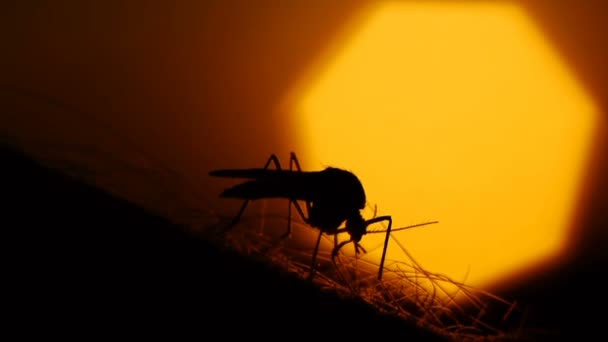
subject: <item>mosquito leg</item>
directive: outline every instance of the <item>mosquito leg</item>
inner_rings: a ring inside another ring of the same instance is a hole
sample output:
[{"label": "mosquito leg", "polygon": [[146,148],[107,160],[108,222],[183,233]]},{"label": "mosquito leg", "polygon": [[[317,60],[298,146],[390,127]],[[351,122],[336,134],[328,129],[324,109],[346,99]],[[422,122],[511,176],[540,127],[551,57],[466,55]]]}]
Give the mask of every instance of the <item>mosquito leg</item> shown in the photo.
[{"label": "mosquito leg", "polygon": [[388,227],[386,233],[385,241],[384,242],[383,251],[379,268],[378,280],[382,279],[383,270],[386,254],[387,249],[391,231],[392,227],[392,217],[390,216],[380,216],[382,217],[377,217],[366,221],[366,224],[369,225],[378,222],[384,221],[388,221]]},{"label": "mosquito leg", "polygon": [[297,203],[293,200],[290,200],[288,203],[288,216],[287,229],[286,233],[283,234],[282,239],[289,238],[291,237],[292,230],[292,226],[291,222],[292,218],[292,203]]},{"label": "mosquito leg", "polygon": [[[302,219],[306,222],[308,222],[308,220],[304,214],[301,207],[299,205],[296,200],[290,200],[288,204],[288,216],[287,231],[283,237],[283,238],[287,238],[291,237],[292,229],[292,204],[296,207]],[[294,165],[298,172],[302,172],[301,167],[297,157],[293,151],[290,154],[289,166],[289,170],[292,171],[294,170]],[[309,205],[307,201],[307,206]]]},{"label": "mosquito leg", "polygon": [[227,228],[228,229],[232,228],[233,227],[239,222],[242,215],[250,201],[251,200],[245,200],[242,205],[237,214],[230,223]]},{"label": "mosquito leg", "polygon": [[301,168],[299,161],[297,157],[294,152],[291,152],[290,155],[290,169],[291,171],[294,164],[295,166],[298,171],[302,171]]},{"label": "mosquito leg", "polygon": [[[290,199],[288,205],[287,230],[279,239],[278,244],[282,243],[286,239],[290,238],[292,233],[292,204],[296,209],[296,210],[302,219],[305,223],[309,223],[309,220],[303,210],[299,203],[295,199]],[[289,170],[293,171],[295,166],[295,168],[298,172],[302,171],[298,160],[294,152],[290,152]],[[276,160],[277,169],[281,169],[280,165],[278,164],[278,160]],[[311,203],[307,202],[307,209],[309,213],[310,204]],[[267,164],[271,161],[269,160]],[[273,248],[277,246],[275,245]]]},{"label": "mosquito leg", "polygon": [[336,245],[332,251],[332,261],[333,259],[335,264],[335,258],[337,257],[338,253],[343,246],[351,242],[353,240],[345,240]]},{"label": "mosquito leg", "polygon": [[295,206],[296,210],[300,216],[304,221],[305,223],[309,223],[309,220],[304,213],[304,212],[299,203],[295,201],[292,201],[293,205]]},{"label": "mosquito leg", "polygon": [[[240,221],[241,217],[248,205],[251,200],[247,199],[243,203],[237,214],[228,226],[227,229],[231,229],[232,228]],[[264,169],[268,169],[271,163],[273,163],[276,168],[276,169],[280,170],[282,169],[278,158],[275,154],[271,154],[271,155],[264,165]]]},{"label": "mosquito leg", "polygon": [[320,231],[316,242],[312,257],[311,268],[310,272],[309,277],[308,279],[312,281],[313,278],[316,272],[316,261],[319,248],[321,239],[323,233],[324,232]]},{"label": "mosquito leg", "polygon": [[291,236],[292,229],[290,220],[291,216],[291,203],[295,206],[296,210],[304,221],[304,222],[308,223],[309,222],[304,213],[300,205],[297,201],[293,200],[290,200],[290,204],[289,209],[290,209],[288,223],[288,227],[287,232],[286,232],[279,237],[278,241],[275,242],[265,253],[269,252],[268,251],[278,247],[280,245],[287,239]]},{"label": "mosquito leg", "polygon": [[[288,204],[288,216],[287,231],[283,237],[284,238],[289,238],[291,237],[292,229],[292,203],[296,205],[298,205],[296,201],[294,200],[290,200]],[[293,170],[294,162],[295,161],[296,166],[299,172],[301,170],[298,163],[294,153],[292,152],[290,153],[289,170],[291,171]]]}]

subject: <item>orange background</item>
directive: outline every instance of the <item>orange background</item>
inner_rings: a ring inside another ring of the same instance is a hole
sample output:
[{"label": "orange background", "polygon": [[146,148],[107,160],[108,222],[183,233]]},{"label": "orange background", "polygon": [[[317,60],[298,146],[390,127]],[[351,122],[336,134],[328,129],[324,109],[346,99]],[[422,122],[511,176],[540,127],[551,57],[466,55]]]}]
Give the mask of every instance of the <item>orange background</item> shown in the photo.
[{"label": "orange background", "polygon": [[[216,196],[225,183],[208,181],[207,173],[209,169],[260,165],[271,152],[286,157],[289,150],[299,150],[298,129],[279,102],[335,39],[336,34],[348,31],[353,16],[367,1],[289,1],[241,1],[226,3],[222,1],[151,1],[108,1],[86,2],[74,1],[3,4],[0,16],[0,71],[4,114],[0,119],[2,139],[36,150],[42,141],[64,142],[86,146],[98,146],[133,159],[142,151],[155,157],[157,168],[170,167],[196,187],[204,202],[228,213],[239,203],[218,203]],[[585,86],[599,107],[602,118],[594,148],[594,157],[585,180],[585,189],[570,236],[569,253],[556,265],[538,265],[525,271],[512,285],[546,281],[572,263],[578,268],[583,264],[606,265],[608,236],[606,231],[608,156],[606,134],[606,112],[608,104],[608,77],[605,65],[608,55],[604,37],[607,5],[597,1],[577,2],[519,1]],[[127,177],[112,179],[136,198],[153,191]],[[38,94],[47,99],[67,104],[74,110],[70,113],[22,94]],[[160,201],[150,201],[151,206],[163,206]],[[306,151],[300,154],[305,161]]]}]

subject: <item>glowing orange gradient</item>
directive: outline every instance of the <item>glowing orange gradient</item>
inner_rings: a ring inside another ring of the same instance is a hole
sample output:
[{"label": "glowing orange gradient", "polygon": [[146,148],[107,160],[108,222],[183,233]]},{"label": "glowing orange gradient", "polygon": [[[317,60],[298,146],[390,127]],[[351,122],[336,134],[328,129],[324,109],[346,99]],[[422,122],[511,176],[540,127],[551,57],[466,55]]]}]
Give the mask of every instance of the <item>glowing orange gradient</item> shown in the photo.
[{"label": "glowing orange gradient", "polygon": [[[596,106],[533,23],[519,7],[507,3],[445,2],[384,2],[370,10],[366,19],[312,81],[305,86],[293,105],[307,149],[306,169],[317,170],[330,165],[352,170],[360,178],[366,190],[368,202],[378,204],[379,215],[391,214],[396,227],[438,219],[439,224],[393,234],[428,271],[446,274],[454,280],[481,287],[526,265],[557,254],[565,245],[564,239],[573,211],[596,119]],[[383,236],[378,235],[363,238],[363,245],[379,259]],[[387,258],[402,260],[405,256],[392,241]]]}]

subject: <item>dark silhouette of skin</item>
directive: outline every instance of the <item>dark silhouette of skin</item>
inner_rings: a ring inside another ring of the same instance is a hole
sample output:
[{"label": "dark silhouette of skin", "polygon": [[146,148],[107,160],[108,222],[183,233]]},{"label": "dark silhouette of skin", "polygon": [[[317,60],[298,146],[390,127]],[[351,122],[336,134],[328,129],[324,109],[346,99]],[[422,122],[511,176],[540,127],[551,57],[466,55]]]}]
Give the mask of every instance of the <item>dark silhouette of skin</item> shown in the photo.
[{"label": "dark silhouette of skin", "polygon": [[[363,235],[367,234],[367,227],[371,224],[383,221],[388,221],[388,226],[378,278],[381,279],[387,244],[392,225],[392,216],[379,216],[366,221],[359,211],[365,207],[366,197],[362,184],[354,174],[345,170],[329,167],[321,171],[302,171],[296,156],[292,151],[290,158],[290,165],[289,170],[283,170],[276,155],[272,154],[263,168],[241,169],[228,169],[211,171],[209,175],[219,177],[246,178],[250,180],[227,189],[223,191],[220,197],[245,199],[239,211],[228,227],[230,228],[237,224],[250,201],[265,198],[284,198],[289,200],[287,232],[283,237],[288,237],[291,232],[291,212],[292,204],[305,222],[311,226],[320,230],[312,257],[311,278],[314,274],[316,258],[322,234],[334,235],[334,248],[331,256],[334,261],[340,249],[349,242],[354,242],[356,252],[365,251],[359,243]],[[349,240],[337,243],[337,235],[342,232],[347,232],[350,236]],[[304,212],[298,201],[305,201],[308,217]],[[277,169],[268,169],[272,162]],[[340,227],[345,221],[345,227]]]},{"label": "dark silhouette of skin", "polygon": [[[173,333],[178,331],[201,340],[220,334],[228,340],[268,340],[270,323],[296,333],[299,337],[312,342],[318,338],[319,330],[310,328],[321,322],[332,322],[331,326],[323,331],[323,336],[331,340],[382,339],[398,339],[406,341],[449,341],[434,330],[424,328],[414,322],[380,312],[363,301],[322,290],[277,267],[273,267],[229,250],[185,231],[171,220],[105,190],[65,174],[62,169],[48,168],[21,148],[0,141],[0,182],[3,220],[0,234],[5,257],[2,270],[3,291],[11,294],[2,302],[4,310],[12,314],[5,319],[7,331],[22,332],[24,327],[34,325],[53,335],[74,334],[74,323],[80,327],[80,334],[103,332],[113,334],[131,333],[147,337],[157,337],[159,330]],[[151,323],[162,329],[141,329]],[[226,322],[240,328],[225,330]],[[350,324],[358,329],[342,329]]]}]

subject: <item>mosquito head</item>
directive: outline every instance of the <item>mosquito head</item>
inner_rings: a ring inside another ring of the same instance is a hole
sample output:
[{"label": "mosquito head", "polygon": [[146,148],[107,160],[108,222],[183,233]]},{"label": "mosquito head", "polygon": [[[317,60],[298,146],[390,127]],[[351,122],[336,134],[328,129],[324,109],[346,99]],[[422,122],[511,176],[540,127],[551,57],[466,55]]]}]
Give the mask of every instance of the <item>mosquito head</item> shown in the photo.
[{"label": "mosquito head", "polygon": [[367,227],[367,223],[365,219],[361,215],[358,211],[351,216],[351,217],[347,219],[346,224],[346,231],[350,234],[351,240],[357,243],[361,240],[363,236],[366,232]]},{"label": "mosquito head", "polygon": [[369,223],[360,215],[359,211],[355,211],[357,212],[352,213],[346,221],[345,231],[349,233],[351,240],[343,241],[337,245],[334,249],[332,253],[332,258],[335,258],[337,255],[339,250],[348,243],[353,242],[356,249],[356,253],[365,252],[365,250],[359,243],[362,238],[362,236],[366,234],[366,230]]}]

